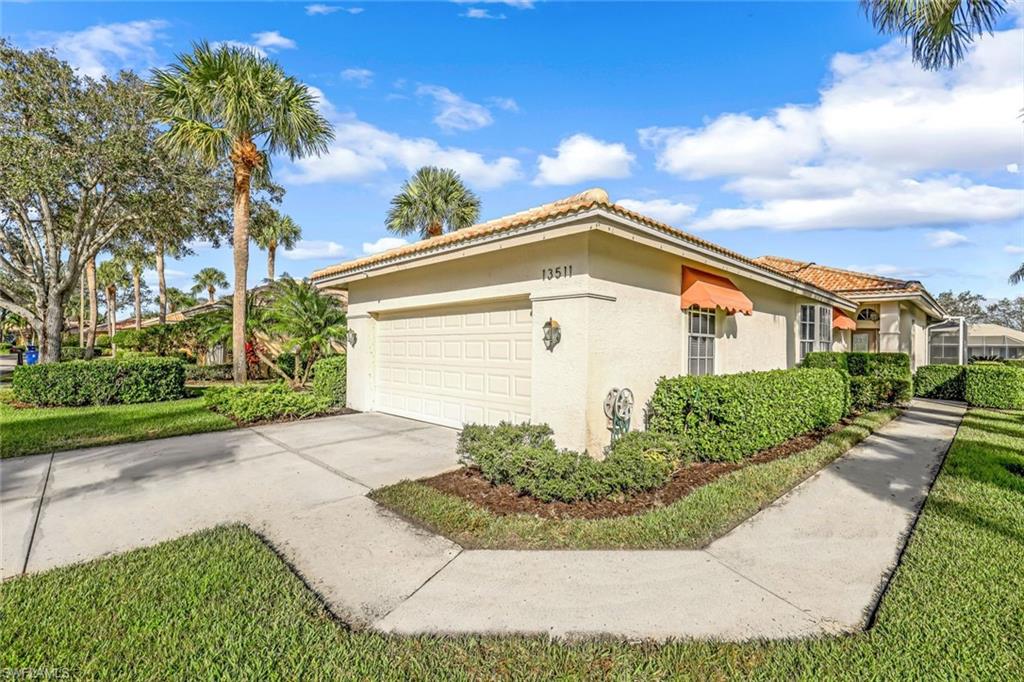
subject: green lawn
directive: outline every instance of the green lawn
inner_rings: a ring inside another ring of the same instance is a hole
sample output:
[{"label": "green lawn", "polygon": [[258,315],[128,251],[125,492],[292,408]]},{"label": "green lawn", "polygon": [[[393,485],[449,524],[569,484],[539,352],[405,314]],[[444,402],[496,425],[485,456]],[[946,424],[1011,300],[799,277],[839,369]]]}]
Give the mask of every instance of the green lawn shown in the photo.
[{"label": "green lawn", "polygon": [[0,399],[0,459],[32,454],[227,429],[236,427],[231,420],[207,409],[199,397],[184,400],[128,405],[46,408],[15,408]]},{"label": "green lawn", "polygon": [[865,634],[791,642],[732,644],[685,642],[662,645],[594,641],[572,644],[523,637],[403,638],[351,632],[330,618],[316,598],[254,534],[242,527],[225,527],[109,559],[7,582],[0,589],[0,668],[57,668],[85,678],[182,679],[194,678],[313,679],[688,679],[1020,679],[1024,669],[1024,570],[1024,480],[1006,466],[1024,467],[1024,414],[974,410],[967,416],[871,630]]},{"label": "green lawn", "polygon": [[816,446],[790,457],[737,470],[701,488],[672,504],[640,514],[602,519],[548,519],[525,514],[497,515],[466,500],[414,481],[406,481],[374,491],[372,497],[401,515],[451,539],[467,548],[564,549],[622,549],[697,548],[724,534],[843,453],[896,415],[897,410],[882,410],[860,416],[850,425],[830,435]]}]

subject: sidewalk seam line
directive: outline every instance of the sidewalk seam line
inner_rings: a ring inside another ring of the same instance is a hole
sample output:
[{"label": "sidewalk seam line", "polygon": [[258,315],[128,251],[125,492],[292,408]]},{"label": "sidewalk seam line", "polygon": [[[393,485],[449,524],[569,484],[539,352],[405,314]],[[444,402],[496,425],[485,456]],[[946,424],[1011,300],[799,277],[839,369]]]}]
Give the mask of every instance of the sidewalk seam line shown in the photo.
[{"label": "sidewalk seam line", "polygon": [[816,622],[820,622],[824,619],[815,615],[811,610],[801,608],[801,607],[741,572],[707,550],[701,550],[726,569],[767,593],[773,596],[798,611],[803,615],[813,619]]},{"label": "sidewalk seam line", "polygon": [[466,550],[457,544],[458,549],[457,553],[434,572],[414,590],[397,604],[381,616],[373,621],[373,624],[380,623],[415,595],[460,556]]},{"label": "sidewalk seam line", "polygon": [[35,516],[21,573],[23,575],[26,573],[30,555],[32,550],[47,489],[55,453],[51,451],[42,490],[36,508]]},{"label": "sidewalk seam line", "polygon": [[371,491],[373,487],[346,473],[329,465],[315,457],[302,452],[289,446],[283,442],[258,431],[251,427],[249,430],[288,452],[301,458],[308,462],[326,470],[348,481],[356,484]]}]

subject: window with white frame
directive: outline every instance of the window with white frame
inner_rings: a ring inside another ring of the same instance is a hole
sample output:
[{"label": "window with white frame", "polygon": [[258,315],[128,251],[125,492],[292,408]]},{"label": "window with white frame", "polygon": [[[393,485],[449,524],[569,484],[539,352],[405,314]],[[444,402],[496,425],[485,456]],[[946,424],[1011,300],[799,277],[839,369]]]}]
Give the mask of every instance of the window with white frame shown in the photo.
[{"label": "window with white frame", "polygon": [[716,310],[700,309],[693,309],[688,311],[688,373],[692,375],[709,375],[714,374],[714,346],[716,331]]},{"label": "window with white frame", "polygon": [[801,362],[808,352],[819,351],[830,351],[832,347],[832,310],[829,306],[800,305],[800,327],[799,358]]}]

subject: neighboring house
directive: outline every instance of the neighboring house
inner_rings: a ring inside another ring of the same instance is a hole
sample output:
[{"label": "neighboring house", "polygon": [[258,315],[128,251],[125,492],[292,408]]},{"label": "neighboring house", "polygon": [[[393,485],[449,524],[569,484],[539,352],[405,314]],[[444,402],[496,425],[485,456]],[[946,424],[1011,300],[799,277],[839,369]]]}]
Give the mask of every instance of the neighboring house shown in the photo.
[{"label": "neighboring house", "polygon": [[968,324],[967,329],[967,359],[979,358],[990,359],[1015,359],[1024,358],[1024,332],[1011,328],[994,324],[983,323],[979,324]]},{"label": "neighboring house", "polygon": [[764,256],[754,260],[780,272],[825,289],[857,303],[858,307],[855,315],[856,327],[842,332],[836,339],[837,350],[880,352],[904,352],[910,354],[912,369],[928,363],[928,341],[927,326],[945,318],[945,312],[919,281],[897,279],[847,270],[774,256]]},{"label": "neighboring house", "polygon": [[[717,374],[794,367],[807,351],[849,347],[860,329],[873,331],[881,350],[908,350],[917,358],[918,329],[943,313],[922,288],[876,291],[855,297],[785,272],[782,264],[758,262],[610,202],[604,190],[595,189],[533,209],[317,271],[311,277],[319,286],[347,290],[349,303],[348,398],[351,408],[380,411],[457,427],[467,422],[528,421],[550,423],[559,446],[599,453],[609,442],[610,431],[603,404],[611,388],[630,388],[635,395],[632,428],[642,427],[642,411],[659,377],[686,374]],[[877,310],[879,320],[854,320],[863,309]]]}]

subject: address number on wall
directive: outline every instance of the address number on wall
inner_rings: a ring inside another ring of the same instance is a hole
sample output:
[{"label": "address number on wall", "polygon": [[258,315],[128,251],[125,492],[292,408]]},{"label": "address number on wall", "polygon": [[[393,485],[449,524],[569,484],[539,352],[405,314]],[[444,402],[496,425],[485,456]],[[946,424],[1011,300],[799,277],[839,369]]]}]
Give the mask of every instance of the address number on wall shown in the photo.
[{"label": "address number on wall", "polygon": [[542,280],[552,280],[570,277],[573,275],[573,265],[562,265],[557,267],[542,268]]}]

